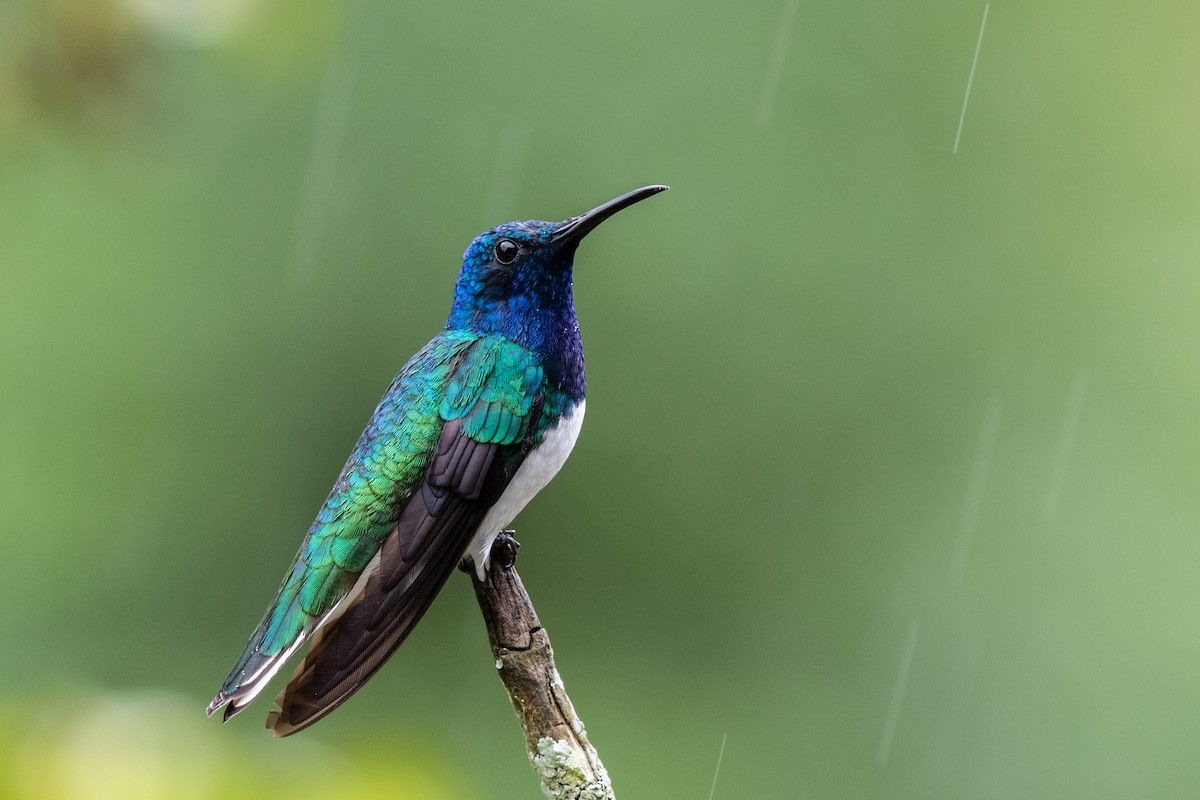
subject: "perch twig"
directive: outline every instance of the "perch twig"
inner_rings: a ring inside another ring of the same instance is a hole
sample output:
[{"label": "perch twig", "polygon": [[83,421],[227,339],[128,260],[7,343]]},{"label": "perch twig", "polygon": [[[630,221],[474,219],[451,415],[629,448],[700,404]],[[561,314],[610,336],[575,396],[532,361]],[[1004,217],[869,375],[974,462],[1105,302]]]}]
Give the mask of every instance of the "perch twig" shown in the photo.
[{"label": "perch twig", "polygon": [[487,580],[483,582],[471,577],[487,630],[498,673],[506,689],[525,735],[528,757],[541,779],[543,793],[553,800],[613,800],[614,795],[608,775],[570,701],[554,662],[552,647],[514,565],[519,545],[509,532],[503,532],[493,546]]}]

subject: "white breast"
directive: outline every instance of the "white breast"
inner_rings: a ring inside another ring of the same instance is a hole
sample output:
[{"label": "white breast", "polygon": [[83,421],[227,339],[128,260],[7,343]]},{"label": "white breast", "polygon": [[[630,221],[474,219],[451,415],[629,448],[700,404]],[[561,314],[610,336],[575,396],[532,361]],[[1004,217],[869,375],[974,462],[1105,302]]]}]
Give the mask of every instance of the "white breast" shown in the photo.
[{"label": "white breast", "polygon": [[581,401],[576,407],[562,417],[554,427],[548,430],[541,444],[529,453],[499,499],[490,509],[480,525],[469,547],[468,554],[473,560],[480,582],[485,579],[491,549],[494,539],[517,515],[525,506],[560,470],[573,448],[579,434],[584,417],[585,401]]}]

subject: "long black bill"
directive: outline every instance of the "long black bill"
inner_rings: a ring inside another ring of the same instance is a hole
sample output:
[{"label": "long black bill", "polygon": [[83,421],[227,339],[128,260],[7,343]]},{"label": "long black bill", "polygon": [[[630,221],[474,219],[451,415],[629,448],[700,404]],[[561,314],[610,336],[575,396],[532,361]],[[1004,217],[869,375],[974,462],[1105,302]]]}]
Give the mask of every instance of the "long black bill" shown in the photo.
[{"label": "long black bill", "polygon": [[669,188],[664,185],[650,185],[636,189],[611,200],[585,213],[567,220],[552,235],[551,241],[576,244],[603,221],[619,211],[627,207]]}]

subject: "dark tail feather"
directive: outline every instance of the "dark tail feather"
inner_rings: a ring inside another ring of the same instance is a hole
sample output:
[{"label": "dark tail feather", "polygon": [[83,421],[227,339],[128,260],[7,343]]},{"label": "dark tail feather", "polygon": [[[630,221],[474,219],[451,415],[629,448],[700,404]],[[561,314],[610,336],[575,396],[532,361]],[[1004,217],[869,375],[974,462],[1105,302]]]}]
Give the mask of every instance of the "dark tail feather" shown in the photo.
[{"label": "dark tail feather", "polygon": [[337,620],[319,629],[305,658],[275,701],[281,710],[269,713],[266,726],[278,737],[291,735],[317,722],[363,686],[402,643],[423,616],[463,556],[485,510],[473,504],[453,503],[439,515],[437,530],[413,562],[404,561],[405,543],[412,535],[403,521],[388,537],[381,548],[379,569],[367,579],[361,593]]}]

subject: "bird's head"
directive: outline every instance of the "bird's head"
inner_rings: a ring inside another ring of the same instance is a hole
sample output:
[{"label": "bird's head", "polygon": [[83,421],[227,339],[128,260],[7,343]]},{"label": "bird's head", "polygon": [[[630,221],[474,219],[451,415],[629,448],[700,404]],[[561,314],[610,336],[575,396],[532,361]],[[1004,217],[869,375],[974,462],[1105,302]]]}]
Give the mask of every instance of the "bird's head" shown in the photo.
[{"label": "bird's head", "polygon": [[499,334],[531,346],[537,343],[529,340],[553,333],[542,329],[562,321],[575,324],[571,291],[573,258],[578,245],[584,236],[617,211],[664,190],[667,186],[653,185],[631,191],[581,215],[559,222],[531,221],[509,222],[478,235],[465,252],[447,328]]}]

